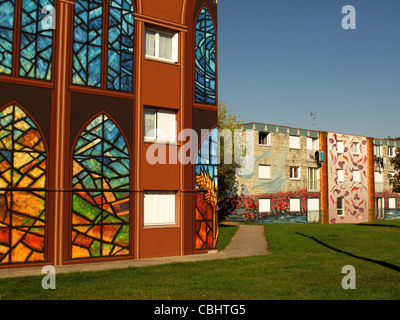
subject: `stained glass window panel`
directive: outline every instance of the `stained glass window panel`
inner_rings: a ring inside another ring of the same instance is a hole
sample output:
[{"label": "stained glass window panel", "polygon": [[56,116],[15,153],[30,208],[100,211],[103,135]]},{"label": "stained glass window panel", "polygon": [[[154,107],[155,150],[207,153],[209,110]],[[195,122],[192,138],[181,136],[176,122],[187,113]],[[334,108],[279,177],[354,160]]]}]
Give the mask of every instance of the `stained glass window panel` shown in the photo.
[{"label": "stained glass window panel", "polygon": [[17,105],[12,105],[0,111],[0,263],[19,263],[44,261],[45,248],[46,202],[46,153],[43,139],[37,127],[29,116]]},{"label": "stained glass window panel", "polygon": [[15,0],[0,0],[0,74],[11,74],[12,71],[13,55],[14,17]]},{"label": "stained glass window panel", "polygon": [[72,80],[73,84],[95,87],[100,87],[101,85],[102,42],[103,8],[101,0],[77,0],[75,3],[74,30],[73,55],[73,61]]},{"label": "stained glass window panel", "polygon": [[23,77],[34,78],[44,80],[51,80],[52,59],[53,49],[53,31],[52,26],[45,23],[45,18],[48,14],[48,12],[43,13],[42,10],[44,7],[49,5],[54,6],[54,0],[22,0],[21,28],[20,47],[20,65],[19,74]]},{"label": "stained glass window panel", "polygon": [[217,146],[218,140],[218,129],[214,127],[202,142],[199,149],[197,161],[195,167],[195,188],[196,192],[195,199],[195,250],[214,249],[217,247],[218,232],[217,210],[218,188],[218,169],[217,171],[218,159],[217,154],[218,150]]},{"label": "stained glass window panel", "polygon": [[114,0],[110,2],[109,12],[108,41],[108,53],[107,76],[107,88],[109,89],[129,92],[133,92],[133,61],[134,39],[134,9],[131,0]]},{"label": "stained glass window panel", "polygon": [[112,120],[102,114],[89,123],[78,138],[74,151],[73,166],[73,195],[72,204],[73,208],[72,217],[72,258],[88,258],[104,256],[125,255],[129,254],[130,210],[130,196],[129,187],[130,179],[129,170],[130,166],[129,151],[124,136]]},{"label": "stained glass window panel", "polygon": [[212,18],[206,6],[204,6],[200,12],[196,24],[196,31],[195,62],[195,101],[199,103],[212,104],[216,104],[216,32]]}]

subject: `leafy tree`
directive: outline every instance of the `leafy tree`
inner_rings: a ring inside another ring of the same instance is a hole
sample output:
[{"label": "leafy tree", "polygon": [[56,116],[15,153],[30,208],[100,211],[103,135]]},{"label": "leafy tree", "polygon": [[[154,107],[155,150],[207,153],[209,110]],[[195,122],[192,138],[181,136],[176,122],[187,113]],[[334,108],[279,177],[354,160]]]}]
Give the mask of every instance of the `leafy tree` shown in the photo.
[{"label": "leafy tree", "polygon": [[[218,215],[220,220],[224,219],[229,214],[236,209],[238,198],[238,183],[236,177],[236,168],[240,168],[240,164],[236,163],[234,158],[232,159],[224,159],[225,148],[229,148],[233,147],[233,144],[225,144],[222,136],[220,139],[220,161],[218,167],[218,209],[219,207]],[[234,138],[234,129],[240,129],[240,125],[244,121],[232,111],[229,110],[226,101],[220,101],[218,107],[218,128],[219,132],[228,129]]]},{"label": "leafy tree", "polygon": [[392,165],[394,165],[394,169],[396,172],[393,176],[389,175],[389,181],[390,183],[393,187],[393,192],[400,193],[400,148],[396,148],[396,153],[395,157],[390,160]]}]

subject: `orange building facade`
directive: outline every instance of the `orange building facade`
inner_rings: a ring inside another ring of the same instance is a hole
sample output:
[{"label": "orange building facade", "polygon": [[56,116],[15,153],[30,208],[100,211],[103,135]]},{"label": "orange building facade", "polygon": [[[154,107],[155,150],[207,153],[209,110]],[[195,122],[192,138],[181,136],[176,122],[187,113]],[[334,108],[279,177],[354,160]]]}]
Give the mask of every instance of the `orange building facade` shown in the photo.
[{"label": "orange building facade", "polygon": [[[218,90],[217,85],[217,0],[55,0],[43,10],[39,1],[1,0],[0,5],[1,52],[0,63],[0,268],[51,264],[57,266],[66,264],[193,254],[217,249],[216,195],[218,188],[215,158]],[[180,134],[183,129],[191,129],[199,137],[193,162],[185,163],[179,160],[185,151],[184,147],[191,137]],[[200,145],[205,145],[208,153],[200,152]],[[165,151],[166,162],[159,154]]]}]

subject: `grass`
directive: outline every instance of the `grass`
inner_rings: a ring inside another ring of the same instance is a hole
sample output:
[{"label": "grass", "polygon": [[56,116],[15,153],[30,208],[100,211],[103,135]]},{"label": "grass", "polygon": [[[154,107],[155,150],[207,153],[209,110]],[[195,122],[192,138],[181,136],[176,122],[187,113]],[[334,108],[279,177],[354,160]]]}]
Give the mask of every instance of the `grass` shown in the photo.
[{"label": "grass", "polygon": [[[269,245],[270,255],[188,263],[179,263],[157,266],[87,273],[61,274],[57,275],[57,290],[42,290],[41,285],[42,277],[29,277],[0,280],[0,294],[2,300],[13,299],[157,299],[164,300],[168,299],[245,300],[253,299],[270,300],[292,299],[299,300],[337,300],[400,299],[400,220],[394,220],[354,225],[350,224],[333,225],[305,224],[265,224],[265,232]],[[356,271],[356,290],[344,290],[341,285],[343,277],[342,268],[347,265],[353,265]],[[220,245],[226,245],[236,230],[232,227],[220,227]]]}]

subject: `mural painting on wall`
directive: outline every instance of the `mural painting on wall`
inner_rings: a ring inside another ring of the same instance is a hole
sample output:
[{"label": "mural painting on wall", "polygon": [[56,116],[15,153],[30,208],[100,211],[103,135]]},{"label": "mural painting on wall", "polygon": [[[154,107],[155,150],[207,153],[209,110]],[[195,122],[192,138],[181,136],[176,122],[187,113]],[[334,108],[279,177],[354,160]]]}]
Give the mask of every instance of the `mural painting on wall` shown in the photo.
[{"label": "mural painting on wall", "polygon": [[[368,209],[367,205],[368,193],[367,164],[367,142],[366,138],[333,133],[328,133],[328,161],[330,162],[328,174],[329,186],[329,211],[330,223],[341,222],[351,223],[368,221]],[[343,207],[339,215],[338,204],[338,198],[343,199],[342,202]]]},{"label": "mural painting on wall", "polygon": [[111,119],[103,113],[87,125],[76,142],[73,158],[73,174],[72,181],[73,185],[72,212],[72,258],[87,258],[104,256],[129,255],[130,205],[130,177],[129,172],[130,162],[128,146],[122,133]]},{"label": "mural painting on wall", "polygon": [[218,131],[215,127],[205,138],[200,146],[195,167],[195,234],[194,247],[196,250],[207,249],[217,249],[218,231],[217,201],[218,199],[218,172],[217,168],[218,158]]},{"label": "mural painting on wall", "polygon": [[46,153],[44,141],[37,127],[33,121],[19,106],[13,104],[0,111],[0,264],[11,263],[38,262],[45,260],[46,191]]},{"label": "mural painting on wall", "polygon": [[[244,195],[239,197],[236,211],[227,217],[230,220],[266,223],[307,223],[307,218],[308,206],[307,201],[310,199],[319,199],[321,193],[317,192],[309,192],[305,190],[273,193],[264,193],[256,195]],[[260,200],[264,199],[268,199],[269,209],[265,212],[260,212]],[[298,201],[298,210],[293,210],[290,206],[291,200]]]},{"label": "mural painting on wall", "polygon": [[396,219],[400,219],[400,194],[386,190],[384,192],[380,193],[376,193],[375,198],[384,200],[384,204],[383,206],[384,212],[383,217],[377,217],[378,219],[391,220]]}]

